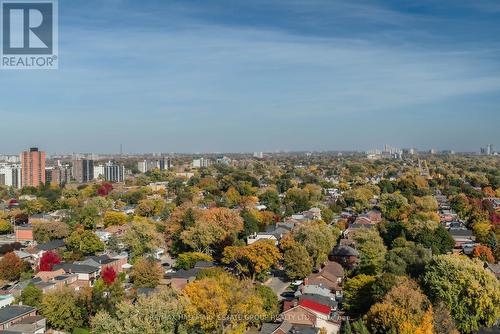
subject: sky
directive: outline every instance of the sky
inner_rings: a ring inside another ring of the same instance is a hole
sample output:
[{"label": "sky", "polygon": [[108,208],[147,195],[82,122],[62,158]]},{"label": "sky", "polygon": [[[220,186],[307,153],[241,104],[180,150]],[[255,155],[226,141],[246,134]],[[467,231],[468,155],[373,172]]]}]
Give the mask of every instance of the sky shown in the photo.
[{"label": "sky", "polygon": [[364,150],[391,146],[476,151],[490,143],[500,151],[500,2],[493,0],[390,1],[282,0],[171,1],[167,0],[59,0],[59,70],[0,70],[0,153],[14,153],[35,145],[50,153],[90,152],[115,154],[123,144],[123,152],[240,152],[290,150]]}]

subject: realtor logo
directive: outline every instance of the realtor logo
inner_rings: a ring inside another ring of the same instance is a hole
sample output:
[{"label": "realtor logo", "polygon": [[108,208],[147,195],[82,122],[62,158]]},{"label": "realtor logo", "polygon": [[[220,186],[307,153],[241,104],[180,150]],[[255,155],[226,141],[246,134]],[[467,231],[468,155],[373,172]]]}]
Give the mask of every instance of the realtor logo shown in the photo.
[{"label": "realtor logo", "polygon": [[1,7],[1,12],[0,17],[2,21],[1,26],[1,69],[56,69],[58,66],[58,38],[57,2],[53,0],[23,1],[10,0],[0,0]]}]

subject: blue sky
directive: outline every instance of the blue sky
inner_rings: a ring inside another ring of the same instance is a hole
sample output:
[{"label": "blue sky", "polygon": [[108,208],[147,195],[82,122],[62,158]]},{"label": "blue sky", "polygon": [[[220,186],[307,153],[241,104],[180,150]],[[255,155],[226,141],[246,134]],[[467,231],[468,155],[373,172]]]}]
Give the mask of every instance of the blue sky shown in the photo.
[{"label": "blue sky", "polygon": [[59,0],[59,71],[0,71],[0,152],[16,152],[35,144],[51,153],[76,152],[117,152],[121,143],[126,152],[222,152],[293,150],[361,150],[379,147],[386,143],[394,146],[476,151],[490,142],[500,149],[500,1],[488,1],[337,1],[333,0],[253,1],[81,0]]}]

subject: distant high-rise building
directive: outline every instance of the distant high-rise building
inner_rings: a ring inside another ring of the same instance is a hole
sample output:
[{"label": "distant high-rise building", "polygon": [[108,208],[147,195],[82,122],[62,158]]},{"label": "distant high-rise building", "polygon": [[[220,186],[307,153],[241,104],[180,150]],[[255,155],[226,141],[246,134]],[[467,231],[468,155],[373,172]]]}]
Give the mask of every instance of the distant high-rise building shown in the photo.
[{"label": "distant high-rise building", "polygon": [[39,150],[35,147],[29,149],[29,151],[25,151],[20,154],[21,166],[21,187],[29,187],[27,186],[37,187],[41,184],[45,184],[45,167],[46,157],[45,152]]},{"label": "distant high-rise building", "polygon": [[104,167],[104,172],[105,180],[107,181],[121,183],[119,182],[124,182],[125,172],[125,167],[121,165],[116,164],[112,162],[108,162]]},{"label": "distant high-rise building", "polygon": [[0,164],[0,185],[8,186],[9,187],[20,188],[21,184],[21,170],[20,165],[16,164]]},{"label": "distant high-rise building", "polygon": [[73,176],[77,182],[81,183],[85,183],[93,180],[94,178],[94,164],[93,160],[85,159],[75,159],[77,160],[73,160]]},{"label": "distant high-rise building", "polygon": [[253,157],[260,159],[264,158],[263,157],[263,152],[254,152],[253,155]]},{"label": "distant high-rise building", "polygon": [[194,159],[192,162],[192,167],[195,168],[204,168],[209,167],[212,163],[213,162],[209,159],[203,158],[203,157],[199,159]]},{"label": "distant high-rise building", "polygon": [[170,158],[166,157],[160,157],[160,158],[152,160],[144,160],[138,161],[138,169],[141,173],[145,173],[150,171],[154,169],[164,170],[172,168],[172,163]]},{"label": "distant high-rise building", "polygon": [[99,166],[94,166],[94,179],[99,179],[100,177],[104,178],[105,174],[105,167],[102,165],[97,165]]},{"label": "distant high-rise building", "polygon": [[46,183],[51,185],[58,186],[68,183],[71,181],[72,171],[71,173],[71,169],[68,165],[63,166],[57,165],[59,166],[50,167],[46,167],[45,171],[46,177]]}]

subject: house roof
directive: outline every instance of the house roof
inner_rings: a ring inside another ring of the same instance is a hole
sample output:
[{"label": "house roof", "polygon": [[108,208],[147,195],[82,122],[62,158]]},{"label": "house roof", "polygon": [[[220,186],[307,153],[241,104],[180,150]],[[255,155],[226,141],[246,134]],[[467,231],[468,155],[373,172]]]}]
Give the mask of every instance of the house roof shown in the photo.
[{"label": "house roof", "polygon": [[334,248],[333,253],[334,256],[345,257],[349,256],[353,256],[357,257],[359,256],[359,252],[355,249],[352,247],[345,245],[341,246],[339,246]]},{"label": "house roof", "polygon": [[175,272],[169,273],[167,275],[168,278],[183,278],[188,279],[196,277],[200,270],[199,268],[194,268],[187,270],[181,269]]},{"label": "house roof", "polygon": [[323,305],[312,300],[306,299],[301,299],[303,300],[299,300],[299,305],[303,307],[322,314],[329,315],[331,311],[330,307],[326,305]]},{"label": "house roof", "polygon": [[302,300],[308,300],[322,305],[327,306],[330,308],[335,308],[339,305],[338,304],[333,298],[324,296],[323,295],[309,294],[304,294],[299,297],[299,302]]},{"label": "house roof", "polygon": [[9,305],[2,308],[0,308],[0,324],[2,324],[13,320],[26,314],[28,314],[36,310],[36,308],[29,306],[13,305]]},{"label": "house roof", "polygon": [[99,268],[92,266],[82,264],[68,263],[59,263],[61,264],[54,265],[54,270],[61,269],[61,268],[67,273],[83,273],[88,274],[96,272],[100,269]]},{"label": "house roof", "polygon": [[344,275],[344,270],[342,266],[338,263],[334,261],[328,261],[323,268],[322,267],[321,273],[328,273],[337,277],[343,277]]},{"label": "house roof", "polygon": [[46,243],[40,244],[36,246],[37,250],[42,251],[46,251],[53,250],[64,247],[65,245],[64,240],[62,239],[57,239]]},{"label": "house roof", "polygon": [[284,333],[290,333],[291,328],[292,329],[293,325],[286,321],[285,321],[281,323],[263,323],[260,331],[259,334],[275,334],[278,329],[282,331]]},{"label": "house roof", "polygon": [[212,268],[216,265],[211,261],[197,261],[195,264],[194,268],[200,268],[198,269],[208,268]]}]

